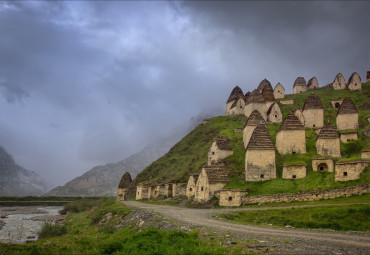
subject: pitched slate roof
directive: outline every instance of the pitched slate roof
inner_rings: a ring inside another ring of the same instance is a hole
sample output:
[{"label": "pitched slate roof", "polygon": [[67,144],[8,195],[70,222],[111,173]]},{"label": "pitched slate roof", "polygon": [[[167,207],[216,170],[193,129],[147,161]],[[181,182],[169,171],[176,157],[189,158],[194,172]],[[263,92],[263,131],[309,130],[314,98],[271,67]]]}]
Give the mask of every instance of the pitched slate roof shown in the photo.
[{"label": "pitched slate roof", "polygon": [[269,89],[273,90],[271,83],[266,79],[262,80],[257,88],[261,94],[261,92],[262,92],[264,88],[271,88]]},{"label": "pitched slate roof", "polygon": [[293,89],[295,86],[306,86],[306,80],[302,77],[298,77],[295,81],[293,85]]},{"label": "pitched slate roof", "polygon": [[211,165],[203,165],[203,169],[204,169],[207,175],[209,184],[224,183],[228,183],[229,175],[231,171],[230,170],[225,164],[221,163],[217,164]]},{"label": "pitched slate roof", "polygon": [[342,114],[349,114],[358,113],[358,112],[354,104],[351,100],[350,98],[346,97],[340,105],[338,110],[337,115]]},{"label": "pitched slate roof", "polygon": [[278,131],[285,130],[305,130],[305,128],[301,122],[299,121],[298,117],[295,116],[292,110],[288,115],[283,121],[281,126],[280,126]]},{"label": "pitched slate roof", "polygon": [[308,88],[312,88],[317,84],[318,87],[318,82],[316,77],[315,76],[313,77],[308,81],[307,86]]},{"label": "pitched slate roof", "polygon": [[119,184],[118,188],[127,188],[131,185],[132,181],[130,173],[126,172],[122,177]]},{"label": "pitched slate roof", "polygon": [[265,120],[264,119],[258,110],[254,110],[249,117],[246,122],[244,127],[248,125],[249,126],[256,126],[260,124],[266,124]]},{"label": "pitched slate roof", "polygon": [[223,150],[232,151],[232,149],[230,145],[228,140],[227,139],[223,139],[217,138],[215,139],[216,145],[220,150]]},{"label": "pitched slate roof", "polygon": [[254,130],[251,137],[248,145],[246,149],[249,150],[249,149],[254,150],[275,150],[275,148],[270,135],[265,124],[259,124]]},{"label": "pitched slate roof", "polygon": [[336,128],[332,125],[330,123],[326,123],[328,124],[325,124],[318,135],[316,140],[319,139],[332,139],[339,138],[339,135]]},{"label": "pitched slate roof", "polygon": [[302,111],[309,109],[323,109],[323,107],[321,101],[317,96],[312,93],[307,98],[302,109]]},{"label": "pitched slate roof", "polygon": [[348,81],[347,85],[353,82],[353,79],[356,77],[354,76],[358,76],[358,77],[360,80],[361,82],[361,77],[360,76],[357,72],[353,72],[355,73],[352,73]]},{"label": "pitched slate roof", "polygon": [[262,95],[259,91],[260,90],[256,89],[252,91],[249,97],[245,99],[246,104],[255,103],[265,103],[266,101]]},{"label": "pitched slate roof", "polygon": [[227,103],[232,101],[241,97],[242,98],[244,98],[244,94],[240,87],[238,86],[236,86],[232,91],[227,101]]}]

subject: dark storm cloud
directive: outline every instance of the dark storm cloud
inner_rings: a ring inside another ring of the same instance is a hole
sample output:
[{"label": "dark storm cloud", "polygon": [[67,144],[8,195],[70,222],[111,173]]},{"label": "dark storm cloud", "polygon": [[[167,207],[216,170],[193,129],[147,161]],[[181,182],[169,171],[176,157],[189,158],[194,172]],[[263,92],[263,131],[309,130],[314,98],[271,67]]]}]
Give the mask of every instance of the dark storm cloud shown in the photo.
[{"label": "dark storm cloud", "polygon": [[267,78],[275,85],[279,80],[289,91],[296,76],[310,77],[316,74],[321,85],[332,81],[337,72],[342,72],[347,78],[353,70],[359,72],[363,79],[370,58],[367,48],[370,42],[366,27],[370,22],[367,12],[370,3],[364,2],[313,2],[210,2],[188,1],[184,2],[74,1],[22,1],[18,2],[0,2],[0,96],[0,143],[23,165],[60,184],[82,173],[92,166],[120,160],[141,148],[156,137],[200,112],[211,111],[221,114],[226,100],[233,86],[238,84],[245,90],[253,90],[263,78]]}]

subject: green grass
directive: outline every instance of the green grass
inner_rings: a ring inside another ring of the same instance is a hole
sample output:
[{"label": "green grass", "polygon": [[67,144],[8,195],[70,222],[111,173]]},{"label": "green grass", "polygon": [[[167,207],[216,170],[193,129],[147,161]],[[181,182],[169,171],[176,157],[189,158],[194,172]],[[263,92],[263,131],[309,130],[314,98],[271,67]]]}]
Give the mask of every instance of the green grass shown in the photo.
[{"label": "green grass", "polygon": [[370,231],[370,205],[342,205],[340,206],[327,206],[286,209],[276,209],[261,211],[240,211],[227,214],[220,214],[215,218],[221,218],[221,219],[238,223],[247,224],[263,225],[272,224],[273,226],[282,227],[289,225],[296,228],[311,228],[315,229],[319,228],[336,230],[353,231]]},{"label": "green grass", "polygon": [[[337,188],[370,182],[368,169],[362,174],[360,180],[347,182],[334,183],[334,173],[317,173],[312,170],[312,158],[321,156],[316,153],[315,143],[317,135],[313,129],[306,128],[306,145],[307,153],[303,154],[287,155],[276,154],[276,161],[277,179],[263,182],[245,182],[245,150],[242,138],[242,133],[235,133],[234,129],[243,129],[246,118],[243,114],[236,116],[222,116],[211,118],[208,123],[199,125],[172,148],[169,152],[146,168],[135,178],[134,182],[138,183],[162,178],[163,184],[174,180],[183,182],[187,182],[189,175],[200,171],[202,164],[206,163],[209,148],[214,138],[222,136],[229,139],[234,153],[223,161],[234,171],[226,188],[250,189],[250,195],[280,193],[290,193],[309,190]],[[370,149],[370,138],[364,135],[364,129],[370,127],[365,117],[370,115],[370,110],[361,110],[360,106],[369,102],[370,84],[363,84],[363,91],[335,90],[327,88],[318,89],[295,95],[286,95],[285,99],[294,99],[294,105],[280,105],[284,118],[293,108],[302,108],[307,96],[313,93],[320,97],[324,108],[325,116],[325,122],[330,121],[335,126],[337,109],[331,107],[331,100],[341,98],[350,97],[359,111],[359,139],[345,144],[341,142],[341,152],[343,157],[351,160],[360,158],[361,149]],[[296,180],[281,180],[283,163],[304,163],[307,167],[307,175],[304,179]],[[267,126],[274,143],[277,132],[281,123],[274,123]],[[342,161],[347,159],[339,159]]]},{"label": "green grass", "polygon": [[[70,213],[67,217],[64,225],[44,226],[41,232],[44,233],[44,238],[31,243],[21,244],[10,244],[0,243],[0,254],[4,255],[13,254],[97,254],[230,254],[229,250],[222,247],[214,241],[207,242],[200,239],[199,233],[195,232],[186,233],[181,231],[172,230],[168,231],[162,231],[153,228],[149,228],[140,232],[137,228],[124,227],[119,230],[115,227],[121,223],[121,219],[127,215],[132,209],[116,201],[112,198],[107,198],[99,201],[95,206],[87,208],[77,213]],[[108,212],[113,216],[109,219],[105,216]]]},{"label": "green grass", "polygon": [[59,236],[67,233],[67,228],[63,225],[50,223],[48,222],[44,222],[39,232],[38,231],[39,238],[43,238],[50,237]]}]

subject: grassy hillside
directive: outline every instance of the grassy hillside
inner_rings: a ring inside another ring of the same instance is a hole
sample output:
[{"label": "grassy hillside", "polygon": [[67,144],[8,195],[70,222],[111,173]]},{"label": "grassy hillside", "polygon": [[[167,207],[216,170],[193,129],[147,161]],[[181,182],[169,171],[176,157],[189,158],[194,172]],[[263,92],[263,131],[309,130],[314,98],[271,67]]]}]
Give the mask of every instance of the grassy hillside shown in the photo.
[{"label": "grassy hillside", "polygon": [[[307,154],[283,155],[277,154],[277,179],[263,182],[244,182],[245,152],[241,133],[237,133],[233,130],[243,128],[246,117],[239,114],[239,116],[221,116],[210,119],[208,123],[200,125],[187,135],[166,154],[142,171],[135,180],[136,183],[163,178],[163,182],[174,181],[186,181],[191,173],[199,172],[202,164],[207,162],[207,153],[214,138],[221,136],[230,139],[234,154],[225,159],[226,164],[235,171],[226,188],[240,188],[249,189],[251,194],[257,194],[295,192],[305,190],[336,188],[370,182],[370,168],[368,167],[362,175],[360,180],[347,182],[334,182],[334,173],[318,173],[312,171],[311,159],[317,156],[315,146],[316,134],[314,130],[306,128],[306,142]],[[337,91],[327,88],[310,91],[297,95],[287,95],[284,99],[294,99],[294,105],[280,105],[284,119],[292,108],[302,108],[305,100],[309,94],[313,93],[320,97],[325,110],[325,122],[336,123],[336,109],[331,106],[331,101],[339,98],[350,97],[359,111],[359,139],[345,144],[341,143],[341,152],[344,158],[358,159],[362,149],[370,149],[370,138],[364,135],[364,129],[370,127],[365,117],[370,115],[370,110],[363,110],[359,107],[369,102],[370,84],[363,84],[363,90],[355,92],[347,90]],[[296,162],[307,163],[307,178],[296,180],[281,180],[282,172],[283,163],[293,163]],[[275,143],[276,133],[281,123],[268,124],[269,131]]]}]

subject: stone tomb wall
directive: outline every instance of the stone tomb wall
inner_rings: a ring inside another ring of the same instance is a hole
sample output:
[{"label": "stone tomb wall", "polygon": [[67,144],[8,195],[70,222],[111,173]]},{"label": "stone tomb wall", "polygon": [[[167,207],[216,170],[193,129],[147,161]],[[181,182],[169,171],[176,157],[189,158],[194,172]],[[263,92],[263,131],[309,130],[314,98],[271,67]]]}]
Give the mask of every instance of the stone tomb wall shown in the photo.
[{"label": "stone tomb wall", "polygon": [[222,189],[219,194],[220,194],[219,203],[220,206],[240,206],[242,203],[243,198],[248,194],[248,191],[246,190],[234,189]]},{"label": "stone tomb wall", "polygon": [[246,181],[261,181],[268,180],[276,178],[275,150],[246,150],[245,170],[246,176]]},{"label": "stone tomb wall", "polygon": [[305,130],[281,130],[277,133],[276,138],[276,147],[279,153],[282,154],[293,154],[297,153],[299,154],[306,153],[306,143]]},{"label": "stone tomb wall", "polygon": [[341,131],[340,140],[343,143],[347,143],[349,140],[356,139],[354,140],[358,139],[358,133],[356,132],[344,132],[346,131],[342,132]]},{"label": "stone tomb wall", "polygon": [[316,158],[312,159],[312,167],[313,171],[324,172],[334,172],[334,162],[332,158]]},{"label": "stone tomb wall", "polygon": [[343,99],[338,99],[336,100],[332,100],[331,103],[332,107],[336,109],[340,109],[339,108],[343,101]]},{"label": "stone tomb wall", "polygon": [[186,196],[188,199],[195,195],[196,187],[196,185],[195,180],[193,176],[190,176],[187,184],[186,191]]},{"label": "stone tomb wall", "polygon": [[361,174],[364,170],[366,167],[370,165],[370,160],[360,160],[358,161],[342,162],[336,163],[335,177],[335,181],[344,181],[357,180],[359,179]]},{"label": "stone tomb wall", "polygon": [[250,196],[246,196],[242,198],[242,204],[253,204],[274,203],[283,202],[306,201],[314,201],[324,199],[329,199],[343,197],[347,197],[355,195],[359,195],[363,194],[370,193],[370,184],[363,184],[359,185],[329,190],[324,190],[306,191],[298,193],[287,193],[273,194]]},{"label": "stone tomb wall", "polygon": [[336,118],[337,128],[339,130],[353,129],[357,129],[359,128],[358,117],[358,113],[355,113],[351,114],[338,114]]},{"label": "stone tomb wall", "polygon": [[369,158],[370,160],[370,150],[362,150],[361,154],[361,158],[366,159],[364,158]]},{"label": "stone tomb wall", "polygon": [[209,150],[208,155],[208,165],[219,163],[221,160],[232,155],[234,151],[230,150],[231,151],[225,150],[221,150],[217,147],[216,142],[213,142]]},{"label": "stone tomb wall", "polygon": [[341,157],[340,148],[340,139],[338,138],[332,138],[327,139],[319,138],[316,142],[316,146],[317,154],[322,155],[329,155],[335,157]]},{"label": "stone tomb wall", "polygon": [[304,119],[305,123],[304,124],[305,127],[314,128],[322,128],[324,124],[324,110],[322,109],[307,109],[302,112]]},{"label": "stone tomb wall", "polygon": [[292,99],[289,99],[285,100],[280,100],[280,103],[284,105],[290,105],[294,104],[294,100]]},{"label": "stone tomb wall", "polygon": [[243,136],[244,148],[246,148],[249,142],[254,130],[257,127],[255,126],[251,126],[247,125],[243,130]]},{"label": "stone tomb wall", "polygon": [[304,164],[284,164],[283,167],[282,178],[285,179],[300,179],[306,177],[306,165]]}]

